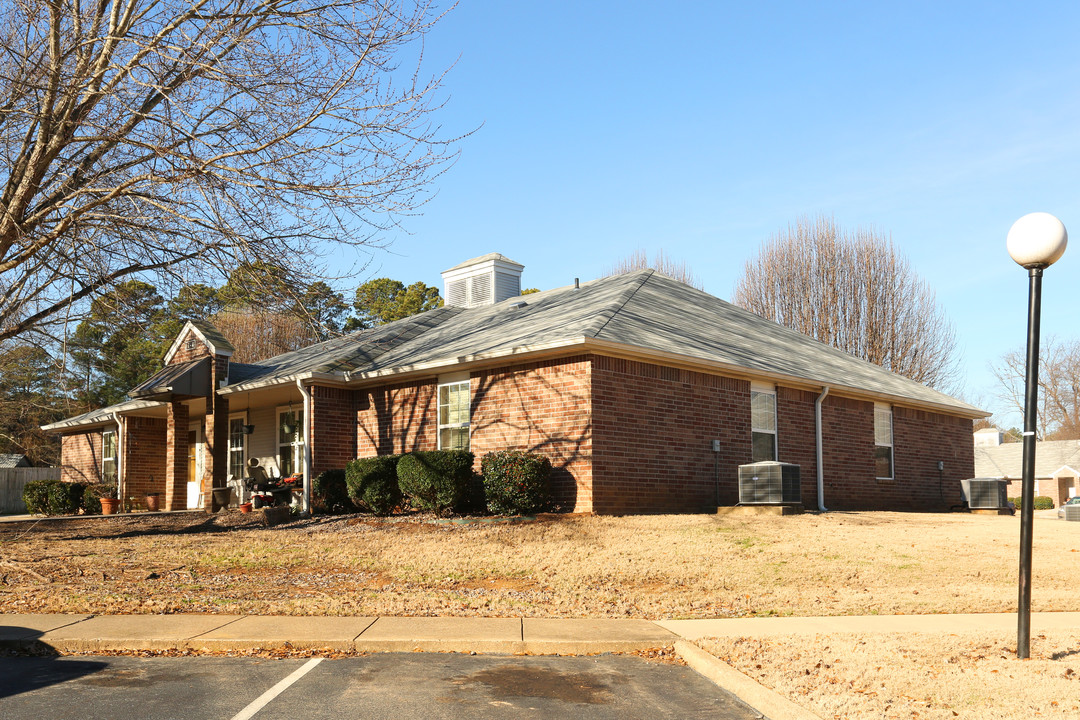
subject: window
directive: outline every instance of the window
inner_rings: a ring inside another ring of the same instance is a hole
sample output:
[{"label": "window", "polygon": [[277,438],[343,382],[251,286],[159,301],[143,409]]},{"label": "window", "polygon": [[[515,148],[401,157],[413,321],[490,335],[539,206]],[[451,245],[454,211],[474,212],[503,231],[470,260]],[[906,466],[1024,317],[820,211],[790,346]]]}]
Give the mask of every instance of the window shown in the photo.
[{"label": "window", "polygon": [[875,404],[874,421],[875,449],[874,453],[875,465],[875,474],[878,479],[893,479],[893,443],[892,410],[890,406]]},{"label": "window", "polygon": [[438,428],[439,434],[438,445],[441,450],[469,450],[470,396],[470,381],[462,381],[438,385]]},{"label": "window", "polygon": [[278,467],[282,477],[303,471],[304,437],[304,418],[303,409],[295,410],[291,408],[283,409],[278,409]]},{"label": "window", "polygon": [[101,473],[102,481],[108,483],[115,483],[117,480],[117,436],[115,430],[104,430],[102,436],[102,450]]},{"label": "window", "polygon": [[775,389],[763,390],[751,390],[752,462],[777,460],[776,401]]},{"label": "window", "polygon": [[228,466],[227,473],[235,478],[243,478],[245,471],[245,440],[246,436],[244,432],[245,415],[235,415],[230,417],[229,422],[228,445]]}]

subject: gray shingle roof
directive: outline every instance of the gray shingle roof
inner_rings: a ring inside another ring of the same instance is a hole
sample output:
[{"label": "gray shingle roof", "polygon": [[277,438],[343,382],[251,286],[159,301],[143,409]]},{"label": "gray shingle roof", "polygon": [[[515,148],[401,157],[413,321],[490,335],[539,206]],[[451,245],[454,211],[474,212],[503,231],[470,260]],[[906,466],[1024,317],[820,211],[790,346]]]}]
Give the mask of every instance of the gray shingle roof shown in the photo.
[{"label": "gray shingle roof", "polygon": [[420,367],[448,367],[476,358],[508,357],[533,349],[566,347],[568,352],[588,344],[618,346],[632,352],[650,353],[749,374],[859,391],[950,409],[967,416],[986,415],[980,409],[849,355],[649,269],[583,283],[579,289],[560,288],[471,309],[442,308],[262,361],[243,371],[247,379],[230,384],[283,382],[308,372],[350,371],[355,378]]},{"label": "gray shingle roof", "polygon": [[31,465],[24,454],[0,454],[0,469],[7,469],[21,467],[27,467]]},{"label": "gray shingle roof", "polygon": [[235,348],[221,332],[218,328],[208,321],[199,319],[190,321],[215,348],[218,352],[225,351],[229,353],[235,352]]},{"label": "gray shingle roof", "polygon": [[[975,473],[977,477],[1018,478],[1022,477],[1022,443],[1017,442],[991,446],[975,447]],[[1035,477],[1040,478],[1048,478],[1065,465],[1080,471],[1080,441],[1070,440],[1068,441],[1044,441],[1036,443]]]}]

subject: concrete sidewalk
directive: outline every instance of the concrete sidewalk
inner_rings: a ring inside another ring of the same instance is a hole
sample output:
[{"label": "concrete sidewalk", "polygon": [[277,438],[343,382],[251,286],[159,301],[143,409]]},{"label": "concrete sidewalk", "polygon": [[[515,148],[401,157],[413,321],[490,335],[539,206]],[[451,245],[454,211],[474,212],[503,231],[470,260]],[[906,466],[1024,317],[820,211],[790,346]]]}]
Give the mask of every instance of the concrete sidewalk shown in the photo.
[{"label": "concrete sidewalk", "polygon": [[[580,654],[634,651],[671,645],[678,640],[693,640],[713,636],[739,636],[758,637],[791,634],[820,634],[880,632],[945,633],[972,630],[1016,630],[1016,614],[804,617],[647,621],[643,620],[499,618],[238,616],[234,615],[82,615],[0,614],[0,646],[23,647],[41,643],[60,652],[170,650],[246,651],[256,649],[325,649],[341,652],[470,652],[500,654]],[[1032,632],[1080,628],[1080,613],[1032,613]]]}]

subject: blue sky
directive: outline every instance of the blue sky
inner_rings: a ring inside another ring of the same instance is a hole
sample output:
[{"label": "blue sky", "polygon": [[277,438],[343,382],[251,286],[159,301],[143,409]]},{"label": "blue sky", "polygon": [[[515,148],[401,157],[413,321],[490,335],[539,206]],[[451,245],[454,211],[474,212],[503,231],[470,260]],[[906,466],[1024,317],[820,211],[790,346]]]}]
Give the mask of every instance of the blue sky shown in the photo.
[{"label": "blue sky", "polygon": [[366,275],[440,284],[439,272],[477,254],[499,251],[525,265],[523,285],[545,289],[594,278],[635,249],[660,250],[692,266],[708,291],[726,300],[760,243],[802,216],[825,213],[844,227],[871,226],[886,233],[932,287],[955,326],[966,379],[963,398],[995,412],[1005,411],[988,364],[1024,343],[1027,281],[1004,247],[1009,226],[1022,215],[1039,209],[1056,214],[1079,238],[1044,278],[1043,334],[1069,338],[1078,335],[1075,293],[1080,284],[1080,203],[1076,192],[1080,153],[1080,56],[1075,52],[1080,6],[1072,3],[770,3],[518,2],[463,0],[428,36],[424,60],[432,70],[455,63],[445,82],[447,104],[437,115],[448,135],[480,128],[460,143],[460,159],[435,183],[436,196],[391,239],[390,252],[377,254]]}]

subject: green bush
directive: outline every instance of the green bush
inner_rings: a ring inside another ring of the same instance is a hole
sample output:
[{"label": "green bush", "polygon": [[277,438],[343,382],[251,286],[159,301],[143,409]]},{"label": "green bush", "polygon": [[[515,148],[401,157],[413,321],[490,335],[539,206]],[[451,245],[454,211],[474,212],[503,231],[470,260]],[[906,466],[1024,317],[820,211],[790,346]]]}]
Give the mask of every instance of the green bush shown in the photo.
[{"label": "green bush", "polygon": [[106,497],[109,495],[99,486],[91,484],[86,486],[82,496],[81,506],[86,514],[91,515],[99,515],[102,513],[101,502],[101,497]]},{"label": "green bush", "polygon": [[354,511],[355,507],[350,499],[346,482],[346,470],[329,470],[321,473],[314,479],[312,486],[312,508],[315,513],[334,514]]},{"label": "green bush", "polygon": [[456,450],[420,451],[402,456],[397,466],[398,484],[403,494],[407,496],[420,508],[441,513],[460,508],[467,495],[473,475],[472,468],[475,456],[471,452]]},{"label": "green bush", "polygon": [[489,453],[483,456],[481,463],[487,507],[490,512],[498,514],[528,514],[545,508],[549,501],[549,478],[551,471],[551,464],[548,458],[537,454],[520,451],[499,451]]},{"label": "green bush", "polygon": [[[1033,509],[1036,510],[1044,510],[1053,509],[1054,506],[1052,498],[1047,496],[1034,496]],[[1022,510],[1022,497],[1016,497],[1007,499],[1014,504],[1017,511]]]},{"label": "green bush", "polygon": [[23,498],[28,513],[35,514],[47,514],[48,502],[49,487],[52,483],[58,481],[48,480],[28,481],[24,487]]},{"label": "green bush", "polygon": [[84,492],[88,486],[84,483],[67,483],[60,480],[29,481],[24,488],[23,498],[29,512],[33,514],[60,515],[67,515],[76,514],[82,505]]},{"label": "green bush", "polygon": [[355,505],[362,507],[377,515],[389,515],[401,502],[402,496],[397,477],[397,466],[400,455],[383,455],[369,458],[359,458],[348,463],[345,472],[345,478],[348,496]]}]

